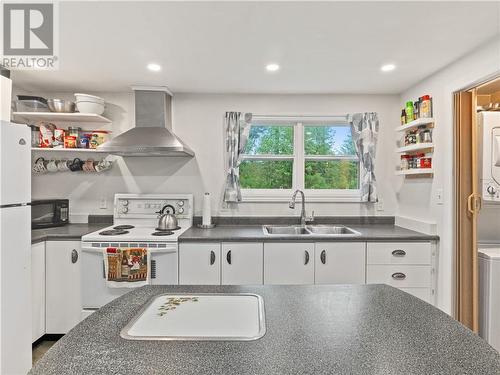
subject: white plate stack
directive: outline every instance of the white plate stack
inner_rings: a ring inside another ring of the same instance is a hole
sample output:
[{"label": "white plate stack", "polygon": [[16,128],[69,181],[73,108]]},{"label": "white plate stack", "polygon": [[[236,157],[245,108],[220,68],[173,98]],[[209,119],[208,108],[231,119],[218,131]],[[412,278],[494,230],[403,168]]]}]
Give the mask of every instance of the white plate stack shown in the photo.
[{"label": "white plate stack", "polygon": [[80,113],[90,113],[100,115],[104,112],[105,107],[105,103],[103,99],[99,97],[91,95],[79,93],[75,93],[76,103],[77,108]]}]

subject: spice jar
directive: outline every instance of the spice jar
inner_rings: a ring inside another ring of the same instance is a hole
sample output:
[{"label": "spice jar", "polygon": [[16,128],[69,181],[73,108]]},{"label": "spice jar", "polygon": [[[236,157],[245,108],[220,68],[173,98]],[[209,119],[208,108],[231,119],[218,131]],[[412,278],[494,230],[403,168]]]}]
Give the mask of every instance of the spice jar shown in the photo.
[{"label": "spice jar", "polygon": [[41,137],[40,133],[40,129],[38,126],[34,125],[30,125],[31,131],[31,147],[37,148],[40,147],[40,139]]},{"label": "spice jar", "polygon": [[432,168],[432,158],[430,153],[429,153],[427,154],[426,154],[420,158],[420,168]]},{"label": "spice jar", "polygon": [[432,100],[430,96],[429,95],[425,95],[421,97],[421,101],[420,116],[426,118],[431,118],[432,116]]},{"label": "spice jar", "polygon": [[400,168],[401,170],[405,170],[409,169],[408,155],[401,155]]}]

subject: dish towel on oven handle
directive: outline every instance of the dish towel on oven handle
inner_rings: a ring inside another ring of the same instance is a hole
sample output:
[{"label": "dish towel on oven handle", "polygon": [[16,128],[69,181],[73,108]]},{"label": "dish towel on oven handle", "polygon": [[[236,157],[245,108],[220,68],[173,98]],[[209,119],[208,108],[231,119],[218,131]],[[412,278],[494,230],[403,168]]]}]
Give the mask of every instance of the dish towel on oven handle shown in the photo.
[{"label": "dish towel on oven handle", "polygon": [[135,288],[150,284],[150,254],[147,248],[117,248],[109,247],[103,250],[106,281],[108,287],[115,288]]}]

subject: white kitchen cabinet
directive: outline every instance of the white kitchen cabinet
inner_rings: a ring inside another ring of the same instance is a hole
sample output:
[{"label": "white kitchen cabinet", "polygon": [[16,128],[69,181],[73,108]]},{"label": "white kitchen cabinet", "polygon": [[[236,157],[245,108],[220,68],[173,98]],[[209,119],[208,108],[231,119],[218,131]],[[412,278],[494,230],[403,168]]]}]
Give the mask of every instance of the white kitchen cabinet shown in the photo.
[{"label": "white kitchen cabinet", "polygon": [[278,243],[264,243],[264,284],[314,284],[314,243],[286,242],[287,243],[280,242]]},{"label": "white kitchen cabinet", "polygon": [[414,265],[367,265],[367,283],[372,284],[374,283],[385,284],[400,288],[431,288],[432,284],[432,270],[430,266]]},{"label": "white kitchen cabinet", "polygon": [[51,334],[63,334],[67,332],[80,322],[81,318],[82,305],[81,292],[81,272],[80,265],[81,245],[80,241],[46,241],[46,333]]},{"label": "white kitchen cabinet", "polygon": [[184,285],[194,284],[195,285],[220,285],[221,281],[220,275],[221,261],[220,257],[221,251],[221,244],[215,242],[211,243],[181,243],[179,246],[179,284]]},{"label": "white kitchen cabinet", "polygon": [[315,284],[365,284],[366,249],[366,243],[350,242],[336,242],[326,243],[319,242],[315,244]]},{"label": "white kitchen cabinet", "polygon": [[430,265],[432,261],[432,253],[433,245],[429,242],[417,242],[399,243],[401,242],[387,243],[382,242],[378,243],[367,243],[367,263],[372,265],[379,264],[398,264],[421,265]]},{"label": "white kitchen cabinet", "polygon": [[31,291],[32,313],[32,342],[34,342],[45,334],[45,321],[46,317],[45,310],[45,241],[31,245]]},{"label": "white kitchen cabinet", "polygon": [[396,287],[429,303],[435,304],[435,268],[437,247],[435,243],[431,242],[377,242],[375,243],[367,243],[367,261],[366,280],[368,284],[377,283],[383,283]]},{"label": "white kitchen cabinet", "polygon": [[222,276],[221,280],[223,285],[263,284],[263,244],[255,242],[243,243],[238,242],[236,243],[222,243]]}]

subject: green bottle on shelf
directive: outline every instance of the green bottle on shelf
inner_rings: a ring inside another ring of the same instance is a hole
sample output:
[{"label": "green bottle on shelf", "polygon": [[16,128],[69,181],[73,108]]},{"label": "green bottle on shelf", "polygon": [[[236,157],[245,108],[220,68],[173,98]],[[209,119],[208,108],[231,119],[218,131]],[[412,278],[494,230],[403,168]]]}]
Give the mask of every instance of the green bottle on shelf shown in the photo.
[{"label": "green bottle on shelf", "polygon": [[414,120],[413,116],[414,116],[413,102],[411,101],[407,101],[405,106],[406,122],[407,123],[408,123]]}]

